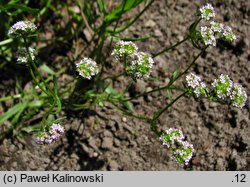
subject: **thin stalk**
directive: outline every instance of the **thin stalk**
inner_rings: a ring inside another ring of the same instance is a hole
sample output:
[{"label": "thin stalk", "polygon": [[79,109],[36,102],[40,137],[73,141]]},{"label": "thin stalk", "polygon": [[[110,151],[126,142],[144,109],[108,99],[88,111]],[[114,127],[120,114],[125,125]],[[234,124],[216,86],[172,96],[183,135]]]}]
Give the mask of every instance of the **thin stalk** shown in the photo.
[{"label": "thin stalk", "polygon": [[167,47],[161,51],[157,53],[152,55],[153,59],[154,58],[164,53],[174,49],[178,46],[186,41],[191,37],[189,36],[186,37],[182,40],[176,43],[176,44],[169,47]]},{"label": "thin stalk", "polygon": [[7,101],[9,100],[21,98],[21,94],[19,94],[12,96],[8,96],[0,98],[0,102]]},{"label": "thin stalk", "polygon": [[113,32],[113,34],[117,34],[124,31],[125,30],[133,24],[135,23],[133,22],[136,22],[139,17],[150,7],[155,0],[151,0],[139,14],[128,24],[124,27],[116,32]]},{"label": "thin stalk", "polygon": [[32,69],[30,66],[30,64],[27,65],[27,66],[31,76],[32,76],[32,78],[35,83],[42,91],[48,95],[50,95],[40,84],[36,78]]},{"label": "thin stalk", "polygon": [[113,106],[117,108],[117,109],[122,111],[125,115],[134,117],[138,119],[147,121],[151,121],[152,119],[147,117],[141,116],[136,115],[130,112],[128,112],[116,105],[114,102],[110,101]]},{"label": "thin stalk", "polygon": [[87,28],[91,34],[92,36],[94,33],[94,32],[90,26],[86,17],[83,11],[84,9],[84,8],[79,0],[77,0],[77,2],[79,6],[81,11],[80,12],[80,13]]},{"label": "thin stalk", "polygon": [[163,108],[156,112],[152,120],[153,122],[157,120],[162,114],[176,102],[188,92],[189,91],[186,91],[181,94],[170,103]]},{"label": "thin stalk", "polygon": [[54,100],[52,105],[50,107],[46,112],[42,119],[42,123],[45,131],[46,125],[46,123],[45,122],[47,118],[54,108],[56,104],[56,100]]},{"label": "thin stalk", "polygon": [[110,76],[103,78],[102,81],[109,79],[113,80],[118,78],[126,74],[124,72],[117,75],[111,76]]},{"label": "thin stalk", "polygon": [[[32,58],[29,50],[27,42],[25,37],[23,36],[25,47],[27,52],[29,56],[29,61],[30,61],[32,66],[38,75],[39,79],[40,78],[44,85],[46,89],[45,89],[46,91],[42,90],[48,95],[52,95],[54,98],[54,95],[50,89],[49,88],[47,84],[43,78],[35,63]],[[40,87],[39,84],[38,82],[38,86]],[[48,93],[47,91],[48,89],[49,91]]]},{"label": "thin stalk", "polygon": [[209,46],[206,47],[202,50],[200,52],[193,60],[185,70],[186,71],[184,71],[180,74],[179,74],[175,80],[175,81],[179,79],[182,75],[186,74],[190,68],[194,65],[196,61],[201,55],[205,53],[205,52],[208,47]]},{"label": "thin stalk", "polygon": [[[103,62],[99,77],[101,77],[101,76],[103,72],[104,67],[106,63],[107,56],[110,55],[111,47],[111,46],[113,42],[113,37],[111,37],[111,39],[109,43],[108,48],[106,55],[104,59],[104,64]],[[117,20],[116,21],[115,28],[114,26],[113,33],[115,32],[119,22],[123,13],[128,0],[124,0],[124,5],[123,3],[122,9]],[[100,80],[99,78],[98,81]]]}]

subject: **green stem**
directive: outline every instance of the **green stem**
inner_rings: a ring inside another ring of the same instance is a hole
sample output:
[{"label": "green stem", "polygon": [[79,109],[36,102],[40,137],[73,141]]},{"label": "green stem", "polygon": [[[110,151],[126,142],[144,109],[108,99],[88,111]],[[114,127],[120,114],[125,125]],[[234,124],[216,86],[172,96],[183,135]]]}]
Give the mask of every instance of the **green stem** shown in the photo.
[{"label": "green stem", "polygon": [[117,75],[111,76],[110,76],[103,78],[102,81],[109,79],[114,80],[126,74],[124,72]]},{"label": "green stem", "polygon": [[152,120],[154,122],[169,108],[182,97],[189,91],[185,91],[187,92],[184,92],[181,94],[176,98],[169,104],[167,105],[163,108],[157,111],[154,116]]},{"label": "green stem", "polygon": [[200,52],[193,60],[185,70],[186,71],[184,71],[180,74],[179,74],[175,80],[175,81],[172,82],[175,82],[177,80],[183,75],[187,73],[190,68],[194,65],[196,61],[201,55],[205,53],[205,52],[208,47],[207,45],[205,48],[200,51]]},{"label": "green stem", "polygon": [[[28,44],[26,40],[25,36],[23,36],[23,40],[24,40],[25,47],[29,56],[28,67],[29,70],[32,77],[35,82],[43,92],[47,94],[48,96],[52,96],[53,100],[53,104],[50,106],[49,110],[46,111],[45,115],[44,115],[42,120],[42,124],[45,131],[46,125],[46,123],[45,122],[48,116],[52,111],[54,108],[56,104],[59,99],[56,93],[51,90],[46,82],[43,78],[34,61],[31,56],[31,54],[29,50]],[[44,85],[45,87],[45,89],[43,88],[37,80],[31,67],[32,66],[40,79]],[[31,61],[31,66],[30,65],[29,61],[30,63]]]},{"label": "green stem", "polygon": [[21,94],[16,94],[18,95],[4,97],[0,98],[0,102],[6,101],[14,99],[21,98]]},{"label": "green stem", "polygon": [[141,120],[150,121],[153,119],[147,117],[141,116],[136,115],[130,112],[128,112],[116,105],[114,102],[110,101],[112,105],[118,109],[119,110],[123,112],[123,114],[128,115],[126,116],[131,116]]},{"label": "green stem", "polygon": [[146,92],[143,93],[138,95],[131,98],[126,99],[123,101],[130,101],[134,99],[138,98],[142,96],[144,96],[151,93],[159,91],[166,89],[169,89],[172,84],[173,86],[173,83],[177,81],[180,77],[187,73],[188,71],[200,56],[204,53],[207,48],[207,47],[201,51],[193,60],[183,72],[176,77],[174,81],[168,83],[168,85]]},{"label": "green stem", "polygon": [[52,105],[50,107],[46,112],[42,119],[42,124],[44,128],[44,131],[47,125],[45,122],[47,118],[54,108],[56,104],[56,100],[54,100]]},{"label": "green stem", "polygon": [[[104,59],[104,62],[102,64],[101,70],[99,74],[98,80],[97,82],[101,81],[100,80],[100,76],[101,78],[104,68],[104,67],[106,63],[107,56],[110,55],[111,47],[111,46],[113,42],[113,39],[112,36],[110,41],[107,50],[108,48],[106,55]],[[116,21],[115,27],[114,27],[113,31],[114,33],[116,29],[123,13],[124,13],[124,10],[128,0],[125,0],[123,5],[122,8],[122,9],[117,20]],[[103,26],[105,26],[106,25],[104,21]],[[106,31],[106,28],[105,29]],[[106,37],[105,38],[106,40]]]},{"label": "green stem", "polygon": [[152,55],[153,57],[154,58],[164,53],[174,49],[178,46],[186,41],[191,37],[189,36],[186,37],[182,40],[178,42],[174,45],[173,46],[167,47],[161,51],[157,53]]},{"label": "green stem", "polygon": [[113,34],[117,34],[124,31],[125,30],[137,21],[138,18],[150,7],[155,0],[151,0],[144,8],[135,18],[124,27],[115,32],[113,32]]},{"label": "green stem", "polygon": [[27,65],[27,66],[31,76],[32,76],[32,78],[35,83],[42,91],[48,95],[50,95],[40,84],[37,80],[31,67],[30,68],[30,64]]},{"label": "green stem", "polygon": [[[54,95],[50,89],[49,89],[48,85],[45,81],[40,73],[40,72],[37,67],[34,61],[31,56],[27,42],[25,36],[23,36],[23,38],[26,50],[29,56],[29,61],[36,72],[39,78],[40,78],[46,89],[42,89],[47,95],[52,95],[54,98]],[[36,82],[36,78],[35,80],[36,84],[41,88],[40,83],[39,84],[37,80]],[[33,75],[34,75],[34,73],[31,68],[32,67],[28,66],[30,69]],[[33,79],[36,76],[32,76]],[[49,91],[49,92],[47,91],[48,89]]]}]

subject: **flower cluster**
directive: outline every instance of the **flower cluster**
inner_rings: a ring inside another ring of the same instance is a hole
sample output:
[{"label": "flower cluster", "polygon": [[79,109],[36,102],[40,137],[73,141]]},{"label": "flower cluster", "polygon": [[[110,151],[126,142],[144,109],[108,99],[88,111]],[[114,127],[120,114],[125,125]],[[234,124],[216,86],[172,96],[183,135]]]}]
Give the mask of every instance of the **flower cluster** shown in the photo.
[{"label": "flower cluster", "polygon": [[233,106],[241,108],[245,105],[247,99],[247,95],[245,90],[244,89],[240,84],[236,83],[235,83],[232,89],[232,93],[230,94],[230,98]]},{"label": "flower cluster", "polygon": [[211,4],[207,3],[207,5],[206,5],[201,8],[200,7],[200,11],[202,19],[204,19],[208,21],[213,18],[215,17],[215,13],[214,9]]},{"label": "flower cluster", "polygon": [[94,76],[99,73],[99,69],[96,62],[89,58],[84,58],[78,63],[76,63],[76,66],[77,70],[81,76],[90,80],[92,77],[93,76]]},{"label": "flower cluster", "polygon": [[196,96],[197,97],[199,97],[201,95],[205,95],[206,97],[207,91],[207,87],[205,83],[201,81],[201,78],[193,73],[190,73],[190,74],[186,76],[186,80],[188,87],[190,87],[192,91]]},{"label": "flower cluster", "polygon": [[214,22],[216,21],[212,21],[210,22],[211,28],[211,30],[215,33],[221,33],[224,29],[224,25],[222,23]]},{"label": "flower cluster", "polygon": [[17,56],[16,54],[17,58],[17,62],[20,64],[23,64],[28,63],[29,58],[29,54],[31,58],[33,61],[35,58],[35,49],[30,47],[28,48],[29,52],[30,53],[28,53],[26,49],[22,49],[18,51],[17,52]]},{"label": "flower cluster", "polygon": [[115,44],[114,49],[111,55],[113,55],[118,59],[128,56],[131,56],[137,53],[138,48],[133,42],[129,41],[119,41]]},{"label": "flower cluster", "polygon": [[154,61],[150,54],[144,52],[140,52],[138,51],[138,47],[132,42],[131,42],[120,41],[115,44],[114,49],[112,53],[116,58],[124,62],[126,72],[135,78],[149,77],[150,74],[154,63]]},{"label": "flower cluster", "polygon": [[244,89],[240,84],[236,83],[235,83],[230,79],[228,75],[225,75],[221,74],[219,78],[214,80],[212,84],[212,90],[210,91],[207,87],[205,83],[201,81],[201,78],[193,73],[190,73],[190,74],[186,76],[186,79],[187,85],[195,95],[197,98],[201,95],[203,95],[207,97],[216,101],[222,101],[226,103],[231,104],[236,107],[242,108],[245,104],[247,99],[247,95],[245,90]]},{"label": "flower cluster", "polygon": [[201,26],[201,33],[202,39],[205,45],[211,45],[216,46],[216,40],[214,35],[214,31],[210,28],[206,26]]},{"label": "flower cluster", "polygon": [[232,41],[236,40],[236,36],[235,35],[232,31],[231,27],[227,26],[223,29],[223,36],[226,41],[234,42]]},{"label": "flower cluster", "polygon": [[34,23],[33,23],[29,21],[19,21],[16,23],[9,29],[8,34],[10,36],[14,36],[14,37],[16,36],[27,35],[31,34],[35,32],[37,28]]},{"label": "flower cluster", "polygon": [[170,149],[171,153],[177,162],[181,164],[182,166],[183,164],[187,165],[191,159],[193,155],[194,151],[193,145],[186,141],[184,141],[184,137],[182,131],[178,129],[171,128],[162,133],[160,139],[163,143],[163,145],[165,145]]},{"label": "flower cluster", "polygon": [[64,135],[64,127],[63,127],[59,124],[52,124],[52,126],[50,128],[49,132],[45,132],[41,133],[35,138],[35,142],[38,144],[50,144],[57,140],[63,133]]},{"label": "flower cluster", "polygon": [[231,81],[228,75],[225,75],[221,74],[219,78],[220,79],[215,79],[213,83],[212,82],[213,89],[219,99],[224,100],[226,100],[227,97],[229,97],[232,91],[233,83],[232,79]]},{"label": "flower cluster", "polygon": [[236,83],[235,83],[230,79],[228,75],[225,75],[221,74],[218,80],[216,78],[212,84],[213,88],[213,92],[215,93],[217,97],[223,101],[231,103],[233,106],[241,108],[245,105],[247,99],[247,95],[245,90],[244,89],[240,84]]},{"label": "flower cluster", "polygon": [[225,26],[221,23],[216,22],[213,20],[215,17],[215,13],[214,9],[211,4],[208,3],[207,5],[203,6],[200,10],[200,14],[202,19],[206,21],[211,21],[209,22],[205,26],[201,26],[200,29],[201,38],[204,44],[207,46],[209,45],[216,46],[216,39],[223,39],[229,42],[232,42],[237,39],[236,38],[235,34],[233,33],[231,28],[229,26]]},{"label": "flower cluster", "polygon": [[131,63],[130,66],[128,66],[126,70],[127,70],[128,73],[135,76],[136,78],[149,77],[152,68],[154,63],[153,59],[150,54],[142,52],[139,52],[134,55],[134,58]]}]

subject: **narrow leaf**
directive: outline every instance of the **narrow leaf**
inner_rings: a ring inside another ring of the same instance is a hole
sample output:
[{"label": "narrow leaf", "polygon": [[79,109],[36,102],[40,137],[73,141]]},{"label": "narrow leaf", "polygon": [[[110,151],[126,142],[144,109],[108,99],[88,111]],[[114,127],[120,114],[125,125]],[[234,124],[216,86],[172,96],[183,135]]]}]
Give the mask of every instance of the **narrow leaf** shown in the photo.
[{"label": "narrow leaf", "polygon": [[49,74],[54,75],[55,73],[50,67],[45,64],[43,64],[40,66],[43,71]]},{"label": "narrow leaf", "polygon": [[115,9],[109,14],[105,17],[105,22],[112,22],[118,19],[119,19],[121,13],[125,13],[127,12],[138,5],[144,1],[145,0],[124,0],[126,1],[122,1],[124,2],[122,3]]},{"label": "narrow leaf", "polygon": [[26,107],[26,103],[19,103],[17,104],[11,108],[6,112],[2,115],[0,117],[0,125],[7,120],[13,116],[25,107]]}]

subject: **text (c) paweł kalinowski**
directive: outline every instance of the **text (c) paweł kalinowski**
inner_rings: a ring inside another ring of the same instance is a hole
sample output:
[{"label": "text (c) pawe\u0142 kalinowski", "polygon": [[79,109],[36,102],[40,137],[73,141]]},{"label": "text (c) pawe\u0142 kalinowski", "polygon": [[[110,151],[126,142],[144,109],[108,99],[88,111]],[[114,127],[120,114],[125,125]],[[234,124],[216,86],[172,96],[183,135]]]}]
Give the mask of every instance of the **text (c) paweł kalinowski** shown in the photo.
[{"label": "text (c) pawe\u0142 kalinowski", "polygon": [[52,174],[40,175],[35,175],[21,174],[20,177],[20,182],[38,183],[43,182],[43,183],[46,182],[83,182],[87,183],[90,182],[90,183],[97,182],[95,183],[101,182],[99,183],[103,182],[103,174],[97,175],[99,174],[87,175],[89,176],[83,175],[85,176],[80,175],[76,175],[64,174],[65,175],[57,174]]}]

